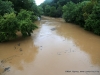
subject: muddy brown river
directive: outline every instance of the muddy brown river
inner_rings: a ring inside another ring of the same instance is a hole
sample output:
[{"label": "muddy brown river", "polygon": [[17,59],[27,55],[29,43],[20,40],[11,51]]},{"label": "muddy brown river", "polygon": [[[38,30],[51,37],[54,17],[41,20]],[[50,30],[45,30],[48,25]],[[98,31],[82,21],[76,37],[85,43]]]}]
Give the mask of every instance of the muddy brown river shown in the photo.
[{"label": "muddy brown river", "polygon": [[4,43],[0,43],[0,75],[100,75],[100,36],[98,36],[90,32],[86,31],[82,28],[76,25],[68,23],[65,23],[63,19],[59,18],[55,18],[45,17],[43,16],[41,20],[42,21],[37,21],[36,24],[37,24],[39,28],[34,31],[31,37],[28,37],[23,39],[20,34],[19,32],[18,35],[19,35],[18,39],[8,42]]}]

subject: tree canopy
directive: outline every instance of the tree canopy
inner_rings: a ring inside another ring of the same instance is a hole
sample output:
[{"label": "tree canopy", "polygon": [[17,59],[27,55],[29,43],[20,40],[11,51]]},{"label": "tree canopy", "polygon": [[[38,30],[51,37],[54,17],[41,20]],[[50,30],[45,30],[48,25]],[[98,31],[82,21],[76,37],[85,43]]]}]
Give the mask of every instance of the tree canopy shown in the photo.
[{"label": "tree canopy", "polygon": [[74,23],[81,26],[82,27],[87,30],[94,32],[96,34],[100,35],[100,13],[99,15],[100,11],[99,13],[100,7],[100,0],[45,0],[45,2],[40,5],[43,9],[44,15],[54,17],[62,17],[64,18],[66,22]]},{"label": "tree canopy", "polygon": [[29,36],[30,36],[34,29],[38,27],[32,22],[36,21],[38,16],[40,16],[41,12],[40,14],[40,10],[37,5],[36,5],[34,0],[0,0],[0,42],[9,41],[7,40],[15,39],[17,36],[16,32],[17,33],[19,31],[21,32],[24,37]]}]

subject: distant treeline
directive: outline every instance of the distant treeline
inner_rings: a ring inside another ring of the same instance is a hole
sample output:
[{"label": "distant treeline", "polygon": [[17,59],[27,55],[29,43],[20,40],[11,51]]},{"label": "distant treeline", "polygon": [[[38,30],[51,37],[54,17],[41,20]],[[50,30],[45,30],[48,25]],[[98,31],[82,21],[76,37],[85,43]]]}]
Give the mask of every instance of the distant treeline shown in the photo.
[{"label": "distant treeline", "polygon": [[38,27],[33,23],[33,22],[37,20],[37,16],[41,15],[40,14],[39,9],[35,3],[35,1],[33,0],[0,0],[0,42],[9,41],[7,40],[15,39],[17,36],[18,35],[16,34],[19,30],[21,32],[24,37],[29,35],[30,36],[34,29]]},{"label": "distant treeline", "polygon": [[91,31],[98,35],[100,35],[100,0],[45,0],[44,3],[43,3],[38,7],[41,7],[42,13],[40,14],[53,17],[62,17],[64,18],[66,22],[74,23],[81,26],[81,27],[85,27],[83,28],[89,31]]}]

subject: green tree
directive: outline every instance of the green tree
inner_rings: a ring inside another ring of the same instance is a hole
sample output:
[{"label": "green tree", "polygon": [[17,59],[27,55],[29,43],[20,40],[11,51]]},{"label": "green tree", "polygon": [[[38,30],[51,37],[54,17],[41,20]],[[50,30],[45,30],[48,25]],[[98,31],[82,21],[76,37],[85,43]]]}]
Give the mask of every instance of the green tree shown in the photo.
[{"label": "green tree", "polygon": [[18,29],[18,25],[17,21],[16,14],[12,13],[10,14],[6,14],[3,16],[1,16],[0,21],[0,42],[3,42],[8,40],[15,39],[17,35],[16,34],[16,33]]},{"label": "green tree", "polygon": [[37,26],[32,22],[31,15],[33,12],[24,10],[21,10],[16,17],[16,14],[12,13],[8,14],[8,13],[3,16],[0,16],[0,42],[9,41],[7,40],[15,39],[17,37],[16,32],[21,31],[21,32],[24,37],[29,36],[30,36],[33,31],[33,30],[37,28]]},{"label": "green tree", "polygon": [[90,1],[86,1],[88,2],[83,8],[83,9],[84,14],[83,14],[85,21],[88,17],[92,12],[94,5],[95,5],[100,1],[98,0],[92,0]]},{"label": "green tree", "polygon": [[[25,38],[25,36],[30,36],[34,29],[35,29],[38,27],[32,22],[36,21],[37,17],[40,13],[38,10],[38,8],[33,0],[8,0],[10,1],[6,0],[0,0],[0,42],[2,42],[14,39],[18,36],[16,34],[19,30]],[[17,14],[15,14],[15,12],[16,10]],[[15,11],[14,10],[15,8]],[[25,10],[22,10],[23,9]]]},{"label": "green tree", "polygon": [[48,16],[49,16],[50,12],[50,7],[51,6],[47,5],[45,7],[45,15]]},{"label": "green tree", "polygon": [[4,15],[5,13],[9,13],[14,12],[13,8],[11,7],[13,6],[12,2],[8,1],[4,1],[0,0],[0,15]]},{"label": "green tree", "polygon": [[24,10],[21,10],[19,14],[18,12],[17,20],[18,18],[19,29],[24,37],[28,36],[29,34],[29,37],[35,28],[36,30],[37,26],[34,24],[33,23],[31,17],[31,16],[33,12]]},{"label": "green tree", "polygon": [[84,14],[83,9],[83,7],[88,3],[86,2],[82,1],[84,2],[79,3],[76,5],[75,14],[73,15],[77,15],[75,17],[74,23],[80,25],[82,27],[84,27],[85,22],[83,14]]},{"label": "green tree", "polygon": [[84,22],[86,22],[84,27],[85,27],[86,30],[92,31],[96,34],[100,35],[100,4],[99,3],[93,7],[93,11],[89,16],[89,18]]},{"label": "green tree", "polygon": [[50,9],[50,16],[52,17],[56,17],[56,7],[52,6]]},{"label": "green tree", "polygon": [[77,24],[83,27],[84,27],[85,22],[83,14],[84,14],[83,9],[84,6],[86,6],[87,2],[86,2],[82,1],[84,2],[78,3],[76,4],[72,2],[68,2],[67,4],[63,6],[63,17],[67,23],[68,22],[69,22]]},{"label": "green tree", "polygon": [[21,9],[29,10],[30,11],[34,11],[34,14],[38,16],[39,14],[39,12],[36,4],[34,0],[8,0],[10,1],[15,5],[13,7],[14,9],[17,13],[20,12]]},{"label": "green tree", "polygon": [[40,15],[43,15],[44,14],[43,9],[41,6],[38,6],[38,10]]},{"label": "green tree", "polygon": [[55,14],[57,18],[58,17],[62,17],[63,12],[62,11],[62,6],[60,4],[57,9]]},{"label": "green tree", "polygon": [[66,22],[74,22],[76,15],[75,16],[76,12],[75,14],[76,4],[72,2],[68,2],[65,7],[64,5],[63,8],[63,18],[64,18]]}]

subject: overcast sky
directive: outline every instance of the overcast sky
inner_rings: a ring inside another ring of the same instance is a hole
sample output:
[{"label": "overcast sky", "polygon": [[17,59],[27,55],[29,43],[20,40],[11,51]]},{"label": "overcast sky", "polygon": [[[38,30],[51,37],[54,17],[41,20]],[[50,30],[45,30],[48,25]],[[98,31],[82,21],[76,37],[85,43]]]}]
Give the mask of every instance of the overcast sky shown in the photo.
[{"label": "overcast sky", "polygon": [[35,0],[36,4],[39,5],[46,0]]}]

